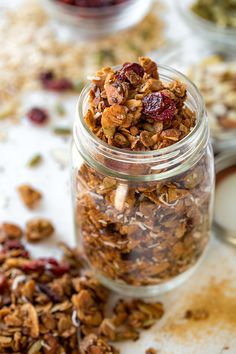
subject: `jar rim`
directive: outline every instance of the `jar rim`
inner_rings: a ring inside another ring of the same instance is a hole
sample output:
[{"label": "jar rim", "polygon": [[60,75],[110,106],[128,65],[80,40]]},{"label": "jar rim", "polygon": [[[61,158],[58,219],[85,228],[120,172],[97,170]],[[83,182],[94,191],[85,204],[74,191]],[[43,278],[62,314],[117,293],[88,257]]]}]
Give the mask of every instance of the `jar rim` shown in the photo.
[{"label": "jar rim", "polygon": [[[205,115],[205,105],[203,97],[197,87],[188,77],[177,70],[165,65],[158,65],[158,68],[166,71],[176,75],[181,79],[186,82],[196,96],[196,101],[197,99],[199,108],[196,114],[196,124],[193,128],[188,135],[187,135],[181,140],[167,147],[155,150],[145,151],[131,151],[112,146],[98,138],[89,128],[85,122],[84,119],[83,105],[87,95],[92,85],[89,83],[84,87],[79,97],[76,108],[76,120],[75,118],[73,133],[74,141],[76,141],[77,136],[76,129],[80,124],[86,133],[86,135],[93,139],[99,145],[106,149],[106,151],[116,152],[120,155],[126,156],[127,158],[138,157],[144,158],[157,156],[174,152],[176,149],[180,149],[184,145],[192,138],[194,137],[196,133],[199,129],[203,122],[203,119]],[[121,66],[116,66],[112,68],[117,70]],[[160,77],[164,76],[160,72]]]}]

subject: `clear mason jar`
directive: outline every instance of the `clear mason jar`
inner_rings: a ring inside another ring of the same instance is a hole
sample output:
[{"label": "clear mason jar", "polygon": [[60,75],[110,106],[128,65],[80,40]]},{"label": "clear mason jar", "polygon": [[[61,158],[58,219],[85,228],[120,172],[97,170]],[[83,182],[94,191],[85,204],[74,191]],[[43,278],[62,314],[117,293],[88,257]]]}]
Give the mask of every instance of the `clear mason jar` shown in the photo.
[{"label": "clear mason jar", "polygon": [[88,107],[88,97],[90,85],[84,88],[78,103],[72,151],[73,171],[73,193],[75,217],[75,225],[78,242],[84,253],[89,266],[100,281],[108,287],[118,292],[132,296],[149,296],[158,294],[171,289],[180,284],[192,274],[199,263],[209,241],[212,218],[214,187],[214,165],[212,149],[209,140],[209,128],[203,101],[196,87],[183,75],[169,67],[159,66],[160,79],[165,82],[171,82],[176,79],[186,83],[188,94],[186,106],[196,113],[197,122],[190,134],[180,141],[168,147],[155,151],[136,152],[120,149],[109,145],[97,138],[89,129],[85,123],[83,117]]}]

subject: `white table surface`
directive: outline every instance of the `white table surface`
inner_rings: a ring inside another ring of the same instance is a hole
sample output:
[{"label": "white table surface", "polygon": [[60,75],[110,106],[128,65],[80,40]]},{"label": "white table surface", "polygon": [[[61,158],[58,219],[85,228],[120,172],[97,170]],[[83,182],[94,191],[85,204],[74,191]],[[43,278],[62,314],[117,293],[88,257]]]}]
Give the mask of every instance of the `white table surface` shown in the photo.
[{"label": "white table surface", "polygon": [[[50,131],[50,125],[44,128],[31,126],[23,117],[21,123],[16,125],[6,122],[0,122],[0,136],[6,134],[6,142],[0,142],[0,221],[11,221],[19,224],[24,227],[26,221],[35,216],[47,217],[52,220],[56,227],[56,236],[46,242],[28,247],[34,256],[61,256],[55,245],[60,239],[71,245],[75,245],[72,223],[72,211],[70,191],[70,140],[56,136]],[[179,288],[158,298],[165,304],[165,315],[155,326],[141,334],[140,340],[133,342],[128,342],[117,345],[121,350],[121,354],[143,354],[147,348],[152,347],[159,349],[158,353],[165,354],[236,354],[236,320],[234,325],[227,326],[223,320],[216,323],[212,326],[210,321],[205,320],[196,328],[186,330],[186,335],[179,334],[175,331],[168,329],[173,322],[177,326],[183,326],[183,316],[186,310],[192,307],[192,294],[199,294],[204,286],[210,282],[213,276],[217,282],[228,279],[233,286],[236,280],[236,254],[235,249],[219,241],[212,239],[209,249],[201,265],[193,277]],[[21,183],[29,183],[36,187],[43,192],[44,197],[40,208],[34,211],[28,211],[19,200],[16,189]],[[36,105],[48,108],[51,114],[51,125],[57,118],[52,108],[55,104],[55,95],[41,92],[33,92],[27,99],[26,107]],[[167,36],[175,38],[189,33],[174,14],[168,14],[167,19],[170,25]],[[76,97],[64,99],[67,111],[67,117],[63,120],[71,126],[74,118]],[[34,169],[27,168],[26,163],[34,154],[39,152],[43,155],[43,162],[41,166]],[[1,0],[2,5],[9,2],[5,0]],[[234,308],[236,318],[236,295]],[[175,0],[168,0],[170,4]],[[230,349],[223,349],[226,345]]]}]

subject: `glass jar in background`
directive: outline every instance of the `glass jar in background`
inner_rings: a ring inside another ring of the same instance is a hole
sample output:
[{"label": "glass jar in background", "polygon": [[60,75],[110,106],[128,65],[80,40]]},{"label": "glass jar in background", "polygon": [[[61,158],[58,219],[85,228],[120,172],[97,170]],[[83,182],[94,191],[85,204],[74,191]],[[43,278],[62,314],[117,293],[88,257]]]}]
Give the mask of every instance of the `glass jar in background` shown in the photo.
[{"label": "glass jar in background", "polygon": [[134,26],[142,20],[151,8],[152,0],[127,0],[119,4],[96,8],[86,7],[79,7],[61,3],[56,0],[43,0],[45,8],[52,17],[66,24],[74,26],[74,30],[78,30],[79,39],[93,39],[113,34],[121,30],[124,30]]},{"label": "glass jar in background", "polygon": [[187,107],[196,113],[197,122],[191,133],[182,140],[168,147],[154,151],[138,152],[124,150],[108,145],[100,140],[89,130],[83,118],[88,106],[88,97],[90,85],[85,88],[80,96],[74,128],[74,140],[72,149],[73,171],[73,192],[75,216],[75,224],[78,241],[93,272],[104,285],[118,292],[132,296],[150,296],[169,290],[180,284],[192,274],[199,263],[209,241],[212,218],[212,209],[214,189],[214,165],[212,149],[209,143],[209,130],[203,100],[197,89],[185,76],[170,68],[159,66],[160,79],[168,84],[177,79],[187,84]]},{"label": "glass jar in background", "polygon": [[210,133],[212,143],[215,153],[216,153],[236,147],[236,94],[235,90],[236,68],[236,48],[227,50],[220,48],[216,45],[209,45],[208,41],[201,40],[197,37],[184,38],[180,41],[170,43],[151,54],[152,59],[168,65],[182,72],[192,80],[201,92],[206,105],[207,113],[209,119]]},{"label": "glass jar in background", "polygon": [[178,13],[183,20],[186,24],[194,33],[196,35],[212,44],[216,46],[222,50],[226,50],[235,49],[236,45],[236,28],[226,27],[220,26],[215,23],[205,19],[199,16],[192,11],[191,7],[198,0],[175,0],[174,4]]}]

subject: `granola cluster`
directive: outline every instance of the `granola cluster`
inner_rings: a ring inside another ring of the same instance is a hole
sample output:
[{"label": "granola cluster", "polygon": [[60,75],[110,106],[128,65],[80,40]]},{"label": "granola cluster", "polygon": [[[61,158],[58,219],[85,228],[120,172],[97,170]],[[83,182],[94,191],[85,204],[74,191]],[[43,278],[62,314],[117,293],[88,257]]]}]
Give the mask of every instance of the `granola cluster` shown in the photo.
[{"label": "granola cluster", "polygon": [[[203,252],[208,241],[209,229],[209,211],[211,195],[209,161],[205,152],[196,164],[187,171],[167,180],[150,182],[128,182],[104,175],[86,164],[80,167],[76,176],[77,194],[76,218],[78,227],[78,237],[81,242],[88,261],[94,270],[109,279],[136,286],[160,284],[180,274],[195,264]],[[90,105],[84,119],[90,129],[99,138],[110,145],[126,150],[139,151],[154,151],[171,145],[184,138],[195,125],[195,114],[185,106],[186,86],[178,81],[167,84],[160,80],[156,64],[147,58],[140,58],[140,63],[126,63],[120,70],[115,71],[110,68],[105,68],[96,73],[90,93]]]},{"label": "granola cluster", "polygon": [[51,258],[32,259],[20,240],[22,233],[21,229],[16,225],[4,223],[1,227],[0,250],[0,353],[32,354],[115,354],[119,352],[109,343],[112,341],[130,339],[136,340],[139,336],[139,329],[148,328],[163,315],[163,306],[159,303],[149,304],[139,300],[129,302],[119,301],[115,306],[112,314],[106,318],[107,306],[109,299],[109,292],[90,275],[83,270],[83,258],[78,252],[63,245],[64,255],[61,261]]}]

